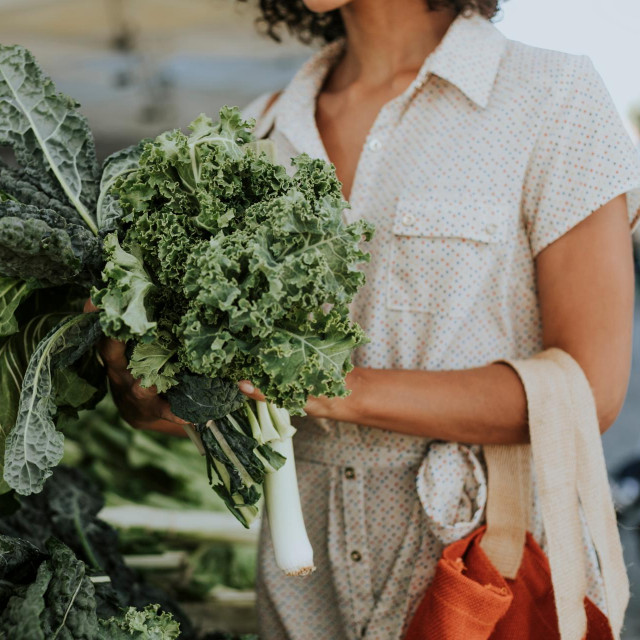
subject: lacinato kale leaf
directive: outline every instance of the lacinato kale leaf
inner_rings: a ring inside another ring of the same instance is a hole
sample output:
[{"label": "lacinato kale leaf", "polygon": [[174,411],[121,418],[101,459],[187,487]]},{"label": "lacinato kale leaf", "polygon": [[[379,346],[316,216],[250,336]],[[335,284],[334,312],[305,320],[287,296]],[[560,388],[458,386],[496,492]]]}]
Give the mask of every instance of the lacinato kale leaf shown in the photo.
[{"label": "lacinato kale leaf", "polygon": [[44,75],[31,54],[21,46],[0,46],[0,144],[12,146],[18,162],[28,176],[41,186],[41,190],[62,202],[67,201],[74,207],[83,223],[95,233],[97,228],[93,213],[98,196],[99,172],[93,140],[86,121],[77,111],[77,104],[70,98],[57,92],[51,80]]},{"label": "lacinato kale leaf", "polygon": [[[0,338],[0,469],[4,470],[5,452],[6,439],[13,428],[16,420],[24,375],[31,357],[40,342],[61,320],[65,314],[50,313],[32,317],[17,333],[5,338]],[[0,493],[7,492],[10,488],[3,478],[0,484]]]},{"label": "lacinato kale leaf", "polygon": [[64,217],[69,222],[78,224],[80,220],[78,213],[68,202],[59,200],[57,192],[53,195],[43,190],[43,186],[23,170],[8,166],[0,160],[0,192],[5,194],[5,200],[10,200],[42,209],[52,209]]},{"label": "lacinato kale leaf", "polygon": [[51,474],[53,467],[60,461],[63,451],[63,435],[56,430],[54,419],[56,413],[54,379],[55,370],[73,365],[85,352],[94,346],[100,334],[100,327],[97,314],[76,314],[66,318],[51,330],[41,341],[31,357],[23,378],[20,399],[14,426],[6,440],[4,480],[19,493],[25,495],[42,490],[44,482]]},{"label": "lacinato kale leaf", "polygon": [[7,599],[13,585],[17,584],[21,585],[31,583],[35,577],[38,568],[45,556],[38,548],[30,542],[22,538],[0,535],[0,609],[4,608]]},{"label": "lacinato kale leaf", "polygon": [[[45,285],[57,285],[74,280],[79,283],[85,282],[90,283],[101,261],[101,247],[99,239],[83,225],[70,223],[60,214],[52,209],[42,209],[9,200],[0,203],[0,274],[21,279],[34,278]],[[88,269],[88,274],[82,273],[83,269]]]},{"label": "lacinato kale leaf", "polygon": [[0,338],[16,333],[19,329],[18,321],[15,314],[20,304],[38,287],[38,283],[32,279],[25,281],[15,278],[0,276]]},{"label": "lacinato kale leaf", "polygon": [[149,140],[145,139],[138,143],[117,152],[106,159],[103,165],[100,183],[100,193],[96,207],[96,214],[97,222],[101,235],[114,231],[119,220],[124,214],[117,195],[112,189],[115,183],[137,168],[141,154]]}]

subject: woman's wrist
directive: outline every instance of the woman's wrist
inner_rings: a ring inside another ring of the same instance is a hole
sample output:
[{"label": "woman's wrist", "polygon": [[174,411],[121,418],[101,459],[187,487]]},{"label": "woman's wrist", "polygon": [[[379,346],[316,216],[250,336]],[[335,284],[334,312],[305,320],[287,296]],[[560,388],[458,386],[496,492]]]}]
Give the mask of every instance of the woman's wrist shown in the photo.
[{"label": "woman's wrist", "polygon": [[366,412],[367,404],[366,399],[370,392],[370,370],[356,366],[346,377],[346,386],[350,393],[345,397],[323,397],[310,398],[305,409],[306,413],[314,417],[353,423],[366,424]]}]

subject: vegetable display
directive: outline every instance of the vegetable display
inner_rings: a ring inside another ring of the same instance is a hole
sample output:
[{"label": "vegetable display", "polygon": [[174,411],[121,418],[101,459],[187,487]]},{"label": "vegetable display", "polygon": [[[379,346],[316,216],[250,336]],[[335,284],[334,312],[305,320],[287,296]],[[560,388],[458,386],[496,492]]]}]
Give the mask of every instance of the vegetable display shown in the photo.
[{"label": "vegetable display", "polygon": [[[293,453],[291,414],[303,414],[308,395],[346,396],[344,378],[351,368],[350,353],[366,339],[360,328],[349,320],[348,306],[365,278],[357,265],[369,257],[359,246],[373,231],[364,220],[349,225],[343,221],[344,199],[332,166],[304,155],[292,160],[292,173],[277,163],[270,142],[252,140],[252,122],[243,122],[237,109],[224,108],[217,123],[202,115],[191,124],[189,134],[175,130],[116,153],[99,169],[91,135],[73,100],[57,93],[25,48],[0,46],[0,145],[12,147],[19,168],[0,164],[0,417],[6,486],[24,495],[40,491],[63,454],[63,437],[59,428],[102,397],[107,383],[94,351],[101,334],[128,342],[131,374],[168,396],[173,412],[193,424],[190,435],[204,451],[210,483],[232,513],[247,527],[256,515],[264,491],[277,562],[288,575],[304,575],[315,568],[300,509]],[[247,401],[236,386],[239,379],[249,379],[266,394],[267,403]],[[90,293],[100,312],[83,315],[81,306]]]},{"label": "vegetable display", "polygon": [[181,611],[162,591],[141,582],[133,571],[126,567],[118,549],[118,539],[115,531],[96,516],[103,504],[101,496],[82,474],[76,470],[58,467],[42,493],[23,498],[15,512],[0,519],[0,636],[17,640],[28,640],[57,638],[78,639],[83,638],[116,640],[126,638],[169,640],[174,638],[195,639],[196,635]]}]

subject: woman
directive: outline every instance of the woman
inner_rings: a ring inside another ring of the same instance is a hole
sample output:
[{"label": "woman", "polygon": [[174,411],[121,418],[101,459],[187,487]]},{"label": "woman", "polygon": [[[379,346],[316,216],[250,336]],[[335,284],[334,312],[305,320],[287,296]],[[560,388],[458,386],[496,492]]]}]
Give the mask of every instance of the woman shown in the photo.
[{"label": "woman", "polygon": [[[604,86],[587,58],[538,49],[505,39],[489,20],[498,11],[498,0],[261,0],[264,19],[273,33],[282,23],[304,38],[317,37],[330,43],[306,64],[280,96],[266,96],[249,108],[259,116],[257,135],[270,136],[277,144],[281,163],[302,152],[332,160],[352,206],[346,218],[366,217],[376,225],[366,283],[351,310],[372,341],[355,354],[355,368],[346,381],[352,395],[343,399],[312,398],[295,442],[304,514],[316,556],[317,572],[307,579],[284,578],[274,564],[267,530],[262,534],[258,607],[264,639],[335,640],[363,637],[379,640],[399,639],[431,578],[457,510],[476,498],[468,477],[483,481],[476,463],[483,444],[526,442],[528,435],[525,391],[514,371],[496,360],[528,357],[553,345],[567,351],[582,366],[593,388],[603,432],[612,424],[624,400],[630,365],[633,297],[633,268],[630,232],[640,211],[640,163]],[[179,423],[162,399],[137,385],[128,373],[122,345],[110,343],[104,347],[113,389],[125,418],[134,426],[179,433]],[[422,506],[415,485],[417,469],[424,459],[433,485]],[[590,572],[589,596],[603,606],[595,560]],[[543,538],[538,514],[530,525],[538,540]],[[248,396],[262,397],[246,380],[240,386]]]}]

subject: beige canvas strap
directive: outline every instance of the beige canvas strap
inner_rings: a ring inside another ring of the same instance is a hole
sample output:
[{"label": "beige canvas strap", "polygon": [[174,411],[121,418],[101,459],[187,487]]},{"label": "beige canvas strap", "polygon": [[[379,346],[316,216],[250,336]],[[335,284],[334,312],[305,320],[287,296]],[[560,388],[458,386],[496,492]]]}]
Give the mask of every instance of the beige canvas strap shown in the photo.
[{"label": "beige canvas strap", "polygon": [[[586,632],[586,618],[583,603],[586,591],[586,560],[582,543],[579,507],[581,503],[598,558],[604,581],[608,613],[614,636],[618,638],[629,596],[629,589],[606,471],[595,404],[587,379],[578,364],[566,353],[558,349],[550,349],[526,361],[506,362],[520,375],[527,397],[531,445],[484,447],[489,477],[488,486],[487,527],[483,547],[494,565],[508,578],[514,577],[522,554],[524,529],[528,526],[531,483],[531,471],[524,458],[532,459],[537,479],[538,498],[547,539],[547,548],[562,640],[581,640]],[[526,501],[526,506],[514,507],[517,501]]]},{"label": "beige canvas strap", "polygon": [[530,495],[531,488],[530,482],[519,480],[514,483],[514,479],[530,478],[530,464],[531,454],[529,445],[517,445],[512,447],[498,446],[484,446],[484,453],[487,466],[489,494],[486,509],[486,521],[492,523],[483,536],[481,545],[498,571],[507,578],[514,579],[521,563],[526,537],[531,500]]}]

